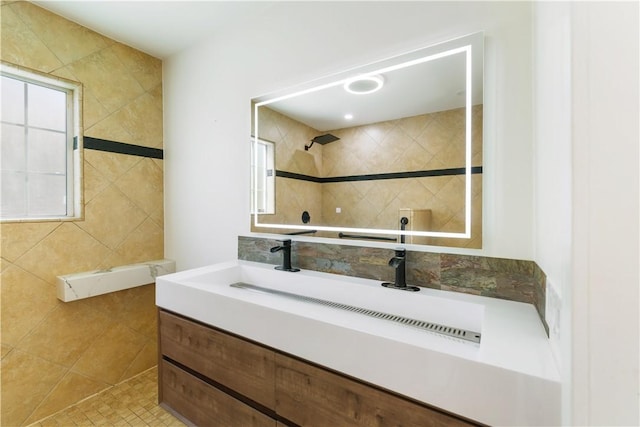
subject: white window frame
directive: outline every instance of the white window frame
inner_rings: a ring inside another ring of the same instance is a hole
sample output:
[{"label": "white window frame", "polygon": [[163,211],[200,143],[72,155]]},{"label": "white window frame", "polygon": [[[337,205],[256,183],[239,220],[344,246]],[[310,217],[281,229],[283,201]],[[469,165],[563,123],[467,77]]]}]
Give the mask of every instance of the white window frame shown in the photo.
[{"label": "white window frame", "polygon": [[[27,214],[17,217],[0,217],[0,222],[15,222],[58,220],[77,220],[83,218],[82,171],[82,151],[83,147],[82,128],[82,84],[65,79],[31,70],[4,62],[0,62],[0,75],[47,88],[63,91],[67,93],[66,160],[67,158],[66,171],[67,182],[66,189],[66,215],[31,215]],[[0,193],[0,204],[2,202]]]},{"label": "white window frame", "polygon": [[[275,214],[275,145],[273,142],[254,138],[251,142],[251,214]],[[265,150],[261,165],[256,165],[260,158],[257,153],[257,149]],[[262,171],[261,180],[255,172]],[[258,207],[257,213],[256,206]]]}]

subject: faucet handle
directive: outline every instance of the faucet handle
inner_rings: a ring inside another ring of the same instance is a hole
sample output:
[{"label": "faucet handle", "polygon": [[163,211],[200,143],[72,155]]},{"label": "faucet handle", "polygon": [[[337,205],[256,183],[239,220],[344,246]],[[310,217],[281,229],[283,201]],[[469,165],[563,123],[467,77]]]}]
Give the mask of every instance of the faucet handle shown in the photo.
[{"label": "faucet handle", "polygon": [[270,248],[270,252],[273,253],[277,252],[281,250],[290,248],[291,246],[291,239],[285,239],[283,240],[277,240],[277,242],[281,243],[281,245]]},{"label": "faucet handle", "polygon": [[395,256],[398,257],[405,257],[406,255],[406,249],[402,248],[396,248],[395,251]]}]

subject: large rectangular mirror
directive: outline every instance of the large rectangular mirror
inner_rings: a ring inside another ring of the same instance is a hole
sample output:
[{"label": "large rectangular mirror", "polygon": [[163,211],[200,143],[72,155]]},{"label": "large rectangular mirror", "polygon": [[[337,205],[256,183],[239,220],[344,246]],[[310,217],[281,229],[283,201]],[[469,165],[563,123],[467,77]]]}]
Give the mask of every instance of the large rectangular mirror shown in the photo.
[{"label": "large rectangular mirror", "polygon": [[252,166],[252,231],[286,234],[303,234],[348,239],[369,239],[401,243],[480,248],[482,243],[483,59],[483,33],[477,33],[353,69],[300,87],[253,99]]}]

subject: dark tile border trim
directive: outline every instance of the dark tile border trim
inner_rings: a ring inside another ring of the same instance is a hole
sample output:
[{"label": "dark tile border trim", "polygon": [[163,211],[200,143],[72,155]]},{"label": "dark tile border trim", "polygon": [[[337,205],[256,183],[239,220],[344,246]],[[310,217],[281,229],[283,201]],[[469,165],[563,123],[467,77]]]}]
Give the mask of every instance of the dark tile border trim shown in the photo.
[{"label": "dark tile border trim", "polygon": [[[83,143],[84,149],[89,149],[107,152],[145,157],[159,159],[163,159],[163,150],[161,149],[129,144],[85,136],[83,139]],[[77,141],[74,141],[74,149],[77,148]]]},{"label": "dark tile border trim", "polygon": [[[417,178],[438,176],[465,175],[465,168],[449,168],[445,169],[415,171],[388,173],[357,175],[333,177],[318,177],[279,170],[276,170],[276,177],[280,177],[300,180],[317,183],[332,183],[345,182],[362,181],[381,180],[394,179]],[[471,174],[479,174],[483,172],[483,166],[476,166],[471,168]]]}]

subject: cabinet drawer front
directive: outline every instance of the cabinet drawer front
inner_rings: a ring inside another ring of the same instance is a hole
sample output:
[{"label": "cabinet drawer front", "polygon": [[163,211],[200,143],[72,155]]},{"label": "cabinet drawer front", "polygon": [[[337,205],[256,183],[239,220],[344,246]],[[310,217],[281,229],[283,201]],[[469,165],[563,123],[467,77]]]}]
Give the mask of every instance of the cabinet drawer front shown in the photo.
[{"label": "cabinet drawer front", "polygon": [[274,381],[275,371],[274,352],[210,328],[206,327],[172,314],[160,311],[161,353],[166,356],[198,372],[208,378],[268,408],[273,408],[275,403],[274,390]]},{"label": "cabinet drawer front", "polygon": [[474,425],[435,410],[430,409],[397,396],[302,362],[277,354],[276,359],[276,412],[281,416],[299,425],[324,427],[335,426],[414,426],[418,427],[441,426],[463,426]]},{"label": "cabinet drawer front", "polygon": [[198,426],[235,427],[239,426],[256,427],[276,427],[276,421],[209,385],[168,362],[162,360],[162,389],[163,403],[170,407]]}]

